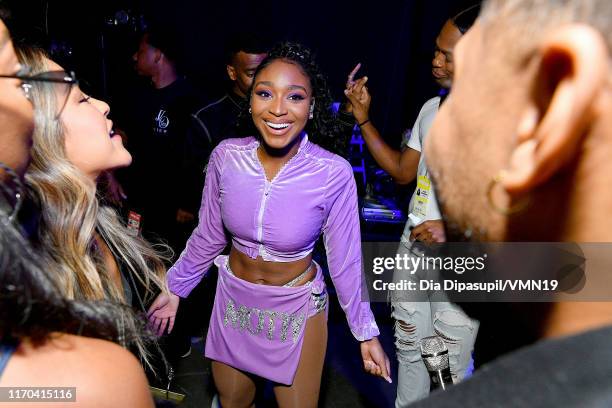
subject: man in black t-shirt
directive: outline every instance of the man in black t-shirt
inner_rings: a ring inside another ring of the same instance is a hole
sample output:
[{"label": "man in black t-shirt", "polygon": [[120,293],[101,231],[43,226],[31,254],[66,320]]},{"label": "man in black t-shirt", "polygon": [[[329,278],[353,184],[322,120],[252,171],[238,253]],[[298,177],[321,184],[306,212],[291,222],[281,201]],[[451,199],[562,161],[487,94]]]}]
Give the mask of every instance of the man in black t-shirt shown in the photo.
[{"label": "man in black t-shirt", "polygon": [[[123,109],[117,109],[117,125],[125,131],[127,140],[126,146],[133,156],[133,164],[117,175],[124,187],[127,197],[126,209],[130,212],[128,224],[141,229],[143,237],[153,243],[162,241],[169,244],[173,250],[175,260],[185,246],[186,241],[194,226],[176,221],[181,189],[185,187],[185,178],[181,164],[183,159],[187,131],[190,121],[190,114],[201,105],[201,98],[186,78],[181,76],[177,68],[177,60],[172,33],[155,26],[141,36],[138,49],[133,56],[135,68],[139,75],[150,79],[151,86],[139,90],[122,101]],[[163,350],[171,363],[176,362],[177,357],[189,355],[191,344],[189,340],[190,309],[183,306],[179,312],[173,333],[161,340]]]},{"label": "man in black t-shirt", "polygon": [[212,149],[222,140],[235,137],[252,136],[250,127],[238,123],[238,119],[253,79],[255,71],[267,54],[268,42],[254,34],[236,33],[226,45],[226,70],[231,85],[226,94],[222,97],[201,107],[191,115],[191,120],[187,137],[185,153],[183,160],[183,172],[186,178],[185,188],[181,195],[181,208],[179,212],[179,220],[185,221],[194,220],[199,209],[204,182],[203,172]]},{"label": "man in black t-shirt", "polygon": [[124,126],[127,134],[127,146],[133,156],[133,164],[123,173],[123,181],[128,198],[128,209],[139,216],[143,236],[153,242],[162,240],[170,244],[175,252],[179,253],[183,248],[189,232],[185,226],[177,221],[180,189],[184,186],[184,177],[181,164],[183,157],[186,135],[191,113],[196,109],[201,99],[187,80],[179,75],[176,67],[175,56],[168,37],[149,32],[142,36],[138,50],[133,57],[136,70],[140,75],[150,78],[153,87],[140,92],[129,108]]}]

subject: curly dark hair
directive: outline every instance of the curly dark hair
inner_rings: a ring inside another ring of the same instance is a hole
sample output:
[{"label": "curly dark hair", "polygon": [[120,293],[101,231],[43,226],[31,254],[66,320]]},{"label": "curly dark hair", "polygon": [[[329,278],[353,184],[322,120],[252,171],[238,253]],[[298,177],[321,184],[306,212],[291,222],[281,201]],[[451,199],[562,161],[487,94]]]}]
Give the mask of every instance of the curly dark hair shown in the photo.
[{"label": "curly dark hair", "polygon": [[247,99],[240,116],[240,121],[243,126],[247,126],[257,134],[253,124],[251,116],[248,111],[253,87],[260,72],[276,60],[282,60],[297,65],[310,80],[312,95],[316,102],[314,107],[313,118],[307,122],[305,129],[311,141],[332,152],[344,156],[347,146],[347,140],[340,136],[340,126],[336,116],[332,110],[333,100],[327,84],[326,78],[316,63],[314,54],[311,50],[300,44],[289,42],[282,42],[273,47],[254,73],[253,84],[247,94]]}]

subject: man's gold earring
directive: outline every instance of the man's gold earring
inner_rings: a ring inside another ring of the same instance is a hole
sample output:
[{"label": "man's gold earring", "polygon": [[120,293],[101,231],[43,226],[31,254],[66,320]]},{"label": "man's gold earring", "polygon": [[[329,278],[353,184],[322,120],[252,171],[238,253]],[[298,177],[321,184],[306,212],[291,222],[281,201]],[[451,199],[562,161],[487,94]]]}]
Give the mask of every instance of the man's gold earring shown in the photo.
[{"label": "man's gold earring", "polygon": [[524,197],[517,203],[510,207],[505,208],[496,204],[493,197],[493,191],[496,185],[502,182],[505,176],[506,172],[501,170],[492,178],[487,189],[487,198],[489,206],[494,210],[499,213],[506,216],[514,214],[521,212],[527,208],[530,203],[529,197]]}]

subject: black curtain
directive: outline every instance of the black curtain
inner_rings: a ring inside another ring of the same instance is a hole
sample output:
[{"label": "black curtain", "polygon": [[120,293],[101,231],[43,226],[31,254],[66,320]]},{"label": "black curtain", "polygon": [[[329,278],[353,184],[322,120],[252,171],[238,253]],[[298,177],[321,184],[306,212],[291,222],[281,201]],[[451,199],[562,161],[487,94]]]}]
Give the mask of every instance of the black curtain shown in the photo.
[{"label": "black curtain", "polygon": [[435,38],[447,18],[475,0],[440,0],[435,2],[414,0],[323,0],[295,1],[277,0],[212,2],[188,0],[107,0],[103,2],[87,2],[71,0],[20,0],[13,2],[14,14],[21,29],[19,35],[34,38],[45,45],[54,44],[59,62],[76,71],[94,95],[106,98],[112,105],[137,79],[132,69],[131,56],[137,45],[132,24],[120,25],[109,24],[120,10],[133,16],[144,13],[149,19],[165,27],[176,39],[180,62],[185,74],[211,98],[223,92],[226,77],[223,56],[224,39],[234,30],[257,31],[272,39],[300,41],[316,50],[320,64],[327,74],[332,91],[337,100],[341,100],[343,87],[347,74],[358,61],[362,63],[360,74],[369,76],[369,87],[373,97],[372,119],[390,144],[399,146],[401,130],[412,125],[423,103],[438,92],[431,75],[431,62]]}]

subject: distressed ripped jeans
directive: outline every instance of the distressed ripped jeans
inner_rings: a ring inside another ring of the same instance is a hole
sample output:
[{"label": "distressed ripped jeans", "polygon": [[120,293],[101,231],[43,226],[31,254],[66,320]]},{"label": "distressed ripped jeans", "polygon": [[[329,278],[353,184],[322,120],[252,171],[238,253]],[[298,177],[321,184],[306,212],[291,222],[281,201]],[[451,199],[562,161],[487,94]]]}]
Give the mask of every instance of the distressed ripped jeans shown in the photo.
[{"label": "distressed ripped jeans", "polygon": [[[399,365],[398,374],[398,386],[395,407],[402,408],[417,400],[424,398],[429,394],[430,386],[430,377],[421,356],[420,347],[420,340],[425,337],[436,335],[442,338],[446,344],[449,351],[449,361],[453,381],[457,383],[463,379],[470,362],[479,323],[465,314],[459,306],[446,300],[437,291],[434,302],[426,295],[407,302],[402,296],[392,298],[392,316],[395,321],[395,339],[396,353]],[[411,275],[405,271],[395,270],[394,280],[405,279],[413,280],[426,279],[437,279],[437,273],[433,271],[419,271],[415,274]],[[405,251],[410,254],[409,244],[400,244],[398,253]]]}]

